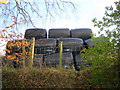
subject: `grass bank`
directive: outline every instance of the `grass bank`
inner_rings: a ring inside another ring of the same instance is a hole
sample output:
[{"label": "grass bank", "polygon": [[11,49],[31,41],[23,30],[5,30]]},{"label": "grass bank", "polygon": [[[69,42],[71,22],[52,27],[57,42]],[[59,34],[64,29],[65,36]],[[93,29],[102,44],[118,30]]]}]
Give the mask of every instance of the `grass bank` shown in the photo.
[{"label": "grass bank", "polygon": [[59,70],[54,68],[49,68],[39,69],[35,68],[29,69],[31,68],[26,68],[16,69],[3,67],[2,79],[3,81],[3,88],[88,88],[90,84],[87,80],[85,80],[89,75],[87,71],[80,71],[80,72],[72,70],[66,69],[68,70],[64,69]]},{"label": "grass bank", "polygon": [[118,76],[120,71],[119,68],[120,66],[118,65],[114,65],[110,67],[105,69],[98,68],[94,69],[90,68],[84,70],[78,71],[76,71],[72,69],[64,69],[46,68],[39,69],[37,68],[23,68],[17,69],[5,67],[2,68],[2,87],[5,88],[82,88],[86,89],[91,88],[120,88],[119,82],[120,82],[119,76]]}]

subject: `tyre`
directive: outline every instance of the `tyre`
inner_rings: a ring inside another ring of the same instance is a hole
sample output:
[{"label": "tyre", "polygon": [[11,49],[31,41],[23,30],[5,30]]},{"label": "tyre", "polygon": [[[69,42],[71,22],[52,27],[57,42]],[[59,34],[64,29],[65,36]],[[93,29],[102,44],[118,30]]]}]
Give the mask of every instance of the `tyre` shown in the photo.
[{"label": "tyre", "polygon": [[91,38],[90,34],[92,33],[91,29],[87,28],[82,28],[78,29],[71,29],[70,33],[72,38],[82,38],[84,40],[90,39]]},{"label": "tyre", "polygon": [[79,71],[82,69],[82,65],[84,65],[85,64],[83,58],[80,54],[73,54],[74,60],[74,65],[76,70]]},{"label": "tyre", "polygon": [[50,54],[55,52],[56,50],[56,39],[50,38],[48,39],[39,39],[35,41],[35,51],[34,49],[35,53],[36,54]]},{"label": "tyre", "polygon": [[59,28],[57,29],[49,29],[49,38],[69,38],[70,36],[70,30],[67,28]]},{"label": "tyre", "polygon": [[86,40],[85,39],[85,43],[86,47],[94,47],[95,41],[93,41],[90,39]]},{"label": "tyre", "polygon": [[[53,53],[55,54],[47,55],[46,55],[44,59],[44,64],[45,62],[46,66],[51,67],[58,67],[59,65],[59,53]],[[68,52],[67,53],[63,53],[62,58],[62,64],[63,68],[71,68],[71,67],[73,64],[73,57],[72,53]]]},{"label": "tyre", "polygon": [[55,48],[56,44],[56,39],[52,38],[47,38],[49,39],[39,39],[35,41],[35,46],[41,47],[45,46],[43,47],[49,47],[54,46]]},{"label": "tyre", "polygon": [[43,63],[43,55],[41,54],[37,54],[39,55],[35,54],[34,57],[33,63],[33,67],[42,67]]},{"label": "tyre", "polygon": [[83,46],[83,40],[79,38],[60,38],[58,41],[59,44],[62,40],[63,44],[63,52],[77,52],[81,51],[81,50]]},{"label": "tyre", "polygon": [[25,36],[23,36],[27,39],[32,39],[30,38],[35,37],[35,39],[47,38],[47,33],[46,29],[37,28],[33,28],[31,29],[27,29],[25,32]]}]

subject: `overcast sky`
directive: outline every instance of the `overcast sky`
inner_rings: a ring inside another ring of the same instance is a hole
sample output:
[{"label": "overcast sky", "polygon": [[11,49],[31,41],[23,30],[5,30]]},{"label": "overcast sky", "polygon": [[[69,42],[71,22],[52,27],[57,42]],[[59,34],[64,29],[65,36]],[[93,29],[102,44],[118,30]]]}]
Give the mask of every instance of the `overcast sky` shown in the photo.
[{"label": "overcast sky", "polygon": [[[39,20],[35,17],[33,17],[33,21],[35,24],[37,28],[44,28],[48,30],[48,29],[53,28],[67,28],[71,29],[76,28],[91,28],[93,32],[93,33],[97,33],[99,29],[93,26],[92,19],[96,17],[97,19],[101,20],[104,15],[106,5],[107,6],[113,5],[114,7],[114,2],[118,0],[66,0],[64,1],[69,1],[73,2],[73,3],[76,7],[77,8],[73,11],[72,12],[73,8],[72,7],[72,11],[70,6],[69,6],[65,12],[66,13],[62,13],[62,12],[58,15],[53,15],[55,16],[54,20],[52,19],[51,21],[48,17],[48,20]],[[24,26],[24,25],[20,27],[19,31],[23,33],[24,35],[25,30],[29,28],[33,28],[33,26]],[[0,51],[1,53],[2,51],[3,47]]]}]

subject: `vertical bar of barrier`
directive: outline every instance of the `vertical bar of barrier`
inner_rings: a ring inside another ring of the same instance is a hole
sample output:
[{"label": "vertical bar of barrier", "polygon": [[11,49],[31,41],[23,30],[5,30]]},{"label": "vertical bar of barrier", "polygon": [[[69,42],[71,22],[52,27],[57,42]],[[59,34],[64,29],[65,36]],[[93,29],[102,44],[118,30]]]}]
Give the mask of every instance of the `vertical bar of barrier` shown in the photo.
[{"label": "vertical bar of barrier", "polygon": [[59,68],[62,69],[62,59],[63,47],[63,42],[61,40],[59,46],[60,44],[60,49],[59,62]]},{"label": "vertical bar of barrier", "polygon": [[25,41],[23,39],[22,44],[22,55],[23,53],[22,61],[23,69],[25,66],[25,43],[24,45]]},{"label": "vertical bar of barrier", "polygon": [[35,37],[32,37],[31,40],[32,41],[30,47],[30,51],[31,55],[29,57],[28,63],[28,67],[32,67],[31,68],[33,67],[33,63],[34,53],[34,47],[35,41]]}]

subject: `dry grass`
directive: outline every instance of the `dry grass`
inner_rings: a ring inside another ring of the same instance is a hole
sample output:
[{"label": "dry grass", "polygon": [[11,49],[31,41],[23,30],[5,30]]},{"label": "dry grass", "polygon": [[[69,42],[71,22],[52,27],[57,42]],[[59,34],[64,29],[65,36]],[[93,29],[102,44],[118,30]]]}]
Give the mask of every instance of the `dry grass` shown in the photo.
[{"label": "dry grass", "polygon": [[85,80],[88,76],[87,72],[83,71],[82,73],[82,71],[78,72],[70,69],[63,69],[59,70],[54,68],[46,68],[42,69],[32,68],[33,69],[28,68],[16,69],[11,68],[7,68],[3,67],[3,88],[85,88],[90,87],[90,83],[86,80]]}]

